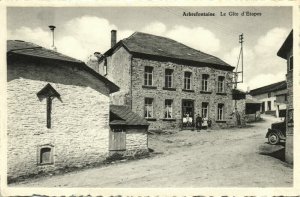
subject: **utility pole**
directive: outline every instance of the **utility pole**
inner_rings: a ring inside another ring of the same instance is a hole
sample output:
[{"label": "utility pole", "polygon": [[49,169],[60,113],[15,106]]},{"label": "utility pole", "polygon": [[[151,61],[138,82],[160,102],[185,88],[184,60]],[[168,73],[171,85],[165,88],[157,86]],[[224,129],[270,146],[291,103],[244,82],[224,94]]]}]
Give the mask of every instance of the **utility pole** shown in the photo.
[{"label": "utility pole", "polygon": [[[234,73],[234,90],[236,90],[235,92],[237,93],[237,87],[238,83],[243,83],[243,41],[244,43],[243,38],[243,33],[239,35],[239,42],[241,46],[240,51],[236,68],[236,71]],[[235,98],[235,112],[237,121],[237,125],[241,125],[240,115],[239,114],[237,108],[237,98]],[[241,60],[241,71],[238,71],[238,68],[240,60]],[[241,81],[238,81],[238,77],[240,73],[241,75]]]},{"label": "utility pole", "polygon": [[243,38],[243,32],[239,37],[239,42],[241,45],[241,64],[242,68],[241,71],[242,79],[241,83],[243,83],[243,41],[244,43]]}]

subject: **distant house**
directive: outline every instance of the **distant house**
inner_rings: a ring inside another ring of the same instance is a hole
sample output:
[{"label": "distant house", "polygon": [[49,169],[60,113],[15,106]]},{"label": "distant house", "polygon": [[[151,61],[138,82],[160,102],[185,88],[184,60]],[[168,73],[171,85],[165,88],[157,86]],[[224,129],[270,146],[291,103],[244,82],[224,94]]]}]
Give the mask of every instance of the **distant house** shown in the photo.
[{"label": "distant house", "polygon": [[119,105],[110,105],[110,127],[109,144],[109,148],[110,154],[118,153],[123,155],[127,155],[142,154],[148,151],[148,130],[149,124],[146,120],[130,110],[128,107]]},{"label": "distant house", "polygon": [[249,122],[254,122],[260,119],[260,113],[261,105],[261,101],[258,100],[254,98],[250,95],[240,90],[235,90],[233,91],[237,93],[233,93],[234,96],[239,95],[241,96],[238,98],[233,97],[236,103],[237,110],[240,117],[240,125],[244,125]]},{"label": "distant house", "polygon": [[9,40],[7,43],[7,91],[8,95],[7,102],[8,109],[7,113],[8,167],[8,179],[11,180],[17,177],[49,171],[67,167],[79,167],[102,161],[108,156],[110,128],[109,121],[110,110],[109,107],[110,99],[109,95],[119,90],[119,87],[87,66],[82,62],[54,51],[46,49],[37,45],[27,42],[21,41]]},{"label": "distant house", "polygon": [[212,128],[223,128],[228,126],[232,112],[232,72],[234,68],[220,59],[216,57],[192,48],[171,39],[159,36],[138,32],[136,32],[127,38],[116,43],[116,31],[113,30],[111,39],[112,47],[99,58],[99,66],[95,70],[115,83],[120,87],[120,92],[112,94],[112,103],[119,105],[126,105],[134,112],[147,119],[150,124],[150,129],[191,128],[195,125],[195,118],[197,114],[212,121]]},{"label": "distant house", "polygon": [[293,59],[293,30],[292,30],[280,48],[277,54],[280,57],[286,60],[287,60],[287,72],[286,76],[287,90],[287,108],[286,113],[287,111],[286,117],[287,121],[286,122],[286,139],[285,158],[288,163],[293,163],[293,142],[294,124],[294,120],[293,89],[293,66],[294,68]]},{"label": "distant house", "polygon": [[261,110],[260,108],[261,113],[273,115],[277,117],[283,116],[282,115],[286,109],[287,89],[287,85],[286,81],[282,81],[276,83],[265,86],[251,90],[249,93],[252,97],[257,99],[261,101]]}]

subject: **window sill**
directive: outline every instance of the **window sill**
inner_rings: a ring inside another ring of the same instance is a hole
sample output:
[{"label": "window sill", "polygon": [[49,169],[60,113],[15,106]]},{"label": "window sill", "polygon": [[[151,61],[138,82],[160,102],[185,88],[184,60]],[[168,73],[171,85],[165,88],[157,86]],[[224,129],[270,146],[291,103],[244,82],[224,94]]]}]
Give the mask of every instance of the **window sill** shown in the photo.
[{"label": "window sill", "polygon": [[226,123],[226,121],[224,120],[216,120],[216,123]]},{"label": "window sill", "polygon": [[182,91],[187,92],[196,92],[194,90],[184,89],[182,89]]},{"label": "window sill", "polygon": [[217,92],[216,95],[227,95],[227,93],[221,92]]},{"label": "window sill", "polygon": [[156,121],[158,119],[154,118],[144,118],[148,121]]},{"label": "window sill", "polygon": [[176,119],[172,118],[165,118],[161,120],[165,121],[176,121]]},{"label": "window sill", "polygon": [[210,91],[200,91],[201,94],[212,94],[212,92]]},{"label": "window sill", "polygon": [[151,86],[143,85],[142,88],[149,89],[157,89],[157,87],[155,86]]},{"label": "window sill", "polygon": [[49,163],[38,163],[38,166],[53,165],[55,164],[52,162]]},{"label": "window sill", "polygon": [[163,87],[163,90],[176,91],[176,88]]}]

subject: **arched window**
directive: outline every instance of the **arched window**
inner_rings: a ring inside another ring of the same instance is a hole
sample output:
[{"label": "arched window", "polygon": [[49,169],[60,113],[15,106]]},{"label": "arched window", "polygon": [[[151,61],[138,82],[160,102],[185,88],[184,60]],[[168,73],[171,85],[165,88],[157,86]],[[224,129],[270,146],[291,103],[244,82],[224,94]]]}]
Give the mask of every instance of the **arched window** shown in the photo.
[{"label": "arched window", "polygon": [[51,145],[43,145],[45,146],[40,146],[38,149],[38,164],[44,165],[45,164],[51,164],[55,163],[53,161],[53,146]]}]

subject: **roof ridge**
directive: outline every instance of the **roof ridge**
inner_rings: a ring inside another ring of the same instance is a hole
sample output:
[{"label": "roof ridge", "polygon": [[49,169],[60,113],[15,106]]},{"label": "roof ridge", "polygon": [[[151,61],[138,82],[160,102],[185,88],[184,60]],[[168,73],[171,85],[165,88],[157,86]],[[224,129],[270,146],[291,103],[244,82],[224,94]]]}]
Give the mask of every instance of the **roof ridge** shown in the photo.
[{"label": "roof ridge", "polygon": [[286,81],[284,80],[282,81],[276,82],[271,84],[260,87],[252,90],[250,91],[256,90],[270,86],[274,85],[278,85],[276,84],[280,85],[282,83],[286,83]]},{"label": "roof ridge", "polygon": [[136,34],[141,32],[136,31],[129,36],[130,37],[124,38],[121,40],[119,41],[122,41],[130,38],[134,36]]}]

